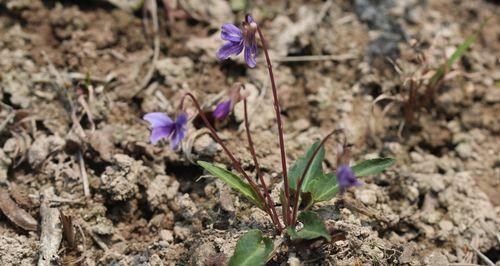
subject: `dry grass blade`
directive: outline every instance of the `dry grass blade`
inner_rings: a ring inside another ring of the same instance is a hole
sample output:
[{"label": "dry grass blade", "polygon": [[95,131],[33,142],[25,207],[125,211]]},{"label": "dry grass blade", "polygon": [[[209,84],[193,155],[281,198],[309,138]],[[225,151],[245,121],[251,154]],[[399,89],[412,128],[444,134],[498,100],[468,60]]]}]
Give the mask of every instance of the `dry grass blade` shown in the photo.
[{"label": "dry grass blade", "polygon": [[494,263],[485,255],[476,248],[474,246],[470,245],[468,246],[475,252],[476,252],[479,257],[489,266],[495,266],[495,263]]},{"label": "dry grass blade", "polygon": [[4,188],[0,188],[0,209],[5,215],[11,221],[18,226],[28,231],[36,231],[38,227],[37,222],[31,215],[17,205],[11,198],[8,191]]}]

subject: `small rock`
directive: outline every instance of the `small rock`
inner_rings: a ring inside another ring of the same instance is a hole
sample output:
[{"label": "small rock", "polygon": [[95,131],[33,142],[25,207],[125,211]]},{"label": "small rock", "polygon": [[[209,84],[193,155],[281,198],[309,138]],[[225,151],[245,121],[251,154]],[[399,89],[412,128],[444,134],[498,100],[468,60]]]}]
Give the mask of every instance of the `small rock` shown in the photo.
[{"label": "small rock", "polygon": [[486,102],[491,103],[499,103],[500,101],[500,91],[497,87],[497,89],[492,88],[487,90],[486,89],[485,100]]},{"label": "small rock", "polygon": [[179,225],[175,225],[173,229],[174,236],[181,240],[185,240],[186,239],[191,235],[191,231],[189,228],[189,227]]},{"label": "small rock", "polygon": [[167,230],[163,229],[164,230],[160,230],[159,235],[161,240],[166,242],[168,243],[172,243],[174,240],[173,232],[171,230]]},{"label": "small rock", "polygon": [[426,265],[433,266],[444,265],[448,265],[448,261],[445,255],[442,254],[438,251],[433,251],[431,254],[423,258],[423,264]]},{"label": "small rock", "polygon": [[416,202],[418,199],[419,195],[419,191],[417,187],[413,186],[406,186],[403,188],[403,192],[406,198],[411,202]]},{"label": "small rock", "polygon": [[435,210],[430,210],[432,211],[428,211],[421,213],[421,220],[426,223],[429,224],[436,224],[441,218],[441,213]]},{"label": "small rock", "polygon": [[216,154],[219,149],[219,147],[217,143],[210,135],[206,134],[204,134],[196,139],[194,143],[193,148],[197,155],[201,157],[212,157]]},{"label": "small rock", "polygon": [[138,191],[137,181],[140,174],[145,172],[141,161],[137,161],[130,157],[124,154],[117,154],[113,156],[112,161],[113,165],[107,167],[101,177],[103,189],[108,192],[113,200],[120,201],[126,200],[132,198]]},{"label": "small rock", "polygon": [[376,193],[374,190],[366,189],[359,189],[355,190],[355,198],[359,200],[366,205],[371,206],[375,205],[377,202],[377,198]]},{"label": "small rock", "polygon": [[443,220],[439,222],[439,226],[441,230],[451,231],[452,230],[454,226],[452,222],[447,220]]},{"label": "small rock", "polygon": [[165,205],[167,201],[173,199],[177,193],[180,186],[179,182],[173,178],[169,176],[165,175],[157,175],[151,183],[146,191],[147,197],[148,202],[152,209],[164,209],[169,208]]},{"label": "small rock", "polygon": [[412,152],[411,151],[410,156],[413,162],[421,162],[425,159],[424,158],[420,153],[416,152]]},{"label": "small rock", "polygon": [[299,119],[292,123],[294,128],[298,131],[304,131],[310,127],[310,123],[308,119]]},{"label": "small rock", "polygon": [[455,149],[458,154],[462,159],[466,159],[471,157],[472,155],[472,148],[469,142],[463,142],[459,144],[458,144]]}]

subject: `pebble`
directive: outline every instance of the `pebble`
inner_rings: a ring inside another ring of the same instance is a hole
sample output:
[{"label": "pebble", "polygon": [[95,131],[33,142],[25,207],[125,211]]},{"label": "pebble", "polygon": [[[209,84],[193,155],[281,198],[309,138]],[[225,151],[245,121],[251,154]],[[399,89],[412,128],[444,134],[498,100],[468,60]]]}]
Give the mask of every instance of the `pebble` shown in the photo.
[{"label": "pebble", "polygon": [[298,131],[304,131],[310,127],[310,123],[308,119],[299,119],[294,122],[293,123],[293,127]]},{"label": "pebble", "polygon": [[164,230],[160,230],[159,235],[161,240],[166,242],[168,243],[172,243],[174,240],[173,232],[171,230],[167,230],[163,229]]},{"label": "pebble", "polygon": [[430,254],[423,259],[423,265],[435,266],[440,265],[448,265],[448,261],[446,257],[438,251],[435,251]]},{"label": "pebble", "polygon": [[466,159],[471,157],[472,155],[472,148],[470,144],[471,143],[463,142],[459,144],[458,144],[455,149],[458,154],[462,159]]},{"label": "pebble", "polygon": [[377,202],[377,198],[376,193],[374,190],[364,189],[357,189],[359,190],[355,190],[355,198],[359,200],[366,205],[371,206],[375,205]]}]

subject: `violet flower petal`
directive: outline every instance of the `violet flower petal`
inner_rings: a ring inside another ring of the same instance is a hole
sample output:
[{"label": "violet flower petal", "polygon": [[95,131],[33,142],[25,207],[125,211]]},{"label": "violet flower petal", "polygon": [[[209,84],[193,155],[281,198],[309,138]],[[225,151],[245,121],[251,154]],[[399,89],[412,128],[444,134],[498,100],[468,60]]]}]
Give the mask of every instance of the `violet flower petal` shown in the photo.
[{"label": "violet flower petal", "polygon": [[175,127],[172,133],[170,145],[173,150],[176,150],[179,144],[185,136],[186,130],[187,132],[186,125],[186,124],[188,120],[188,116],[184,113],[180,113],[177,117],[175,123]]},{"label": "violet flower petal", "polygon": [[227,100],[227,101],[222,102],[217,105],[213,113],[213,115],[216,119],[220,120],[224,120],[229,114],[231,110],[231,100]]},{"label": "violet flower petal", "polygon": [[188,118],[187,114],[183,113],[180,113],[177,117],[175,122],[177,126],[182,126],[183,128],[186,124],[188,120]]},{"label": "violet flower petal", "polygon": [[180,129],[182,130],[176,131],[172,134],[170,145],[173,150],[176,150],[178,146],[182,140],[185,136],[185,133],[186,129],[184,128]]},{"label": "violet flower petal", "polygon": [[161,127],[153,127],[152,130],[150,138],[151,143],[154,145],[156,145],[160,139],[164,138],[168,138],[171,134],[173,130],[173,127],[171,126],[165,126]]},{"label": "violet flower petal", "polygon": [[152,128],[165,126],[169,126],[173,124],[173,122],[171,118],[165,114],[161,112],[151,112],[153,113],[148,113],[142,118],[150,123]]},{"label": "violet flower petal", "polygon": [[221,28],[221,38],[224,40],[234,42],[241,42],[243,38],[243,36],[242,32],[239,28],[232,24],[224,24]]},{"label": "violet flower petal", "polygon": [[352,169],[352,168],[345,164],[340,166],[340,167],[337,171],[337,177],[340,188],[340,192],[343,193],[350,187],[355,186],[359,186],[363,185],[363,182],[359,181],[355,175]]},{"label": "violet flower petal", "polygon": [[233,55],[237,55],[241,53],[243,49],[243,45],[242,43],[232,42],[227,42],[219,49],[216,56],[218,57],[216,58],[223,60],[228,58]]},{"label": "violet flower petal", "polygon": [[255,21],[251,15],[250,14],[246,14],[245,19],[247,23],[250,23],[255,22]]},{"label": "violet flower petal", "polygon": [[257,45],[255,44],[245,45],[244,57],[247,64],[250,68],[254,68],[256,65],[257,47]]}]

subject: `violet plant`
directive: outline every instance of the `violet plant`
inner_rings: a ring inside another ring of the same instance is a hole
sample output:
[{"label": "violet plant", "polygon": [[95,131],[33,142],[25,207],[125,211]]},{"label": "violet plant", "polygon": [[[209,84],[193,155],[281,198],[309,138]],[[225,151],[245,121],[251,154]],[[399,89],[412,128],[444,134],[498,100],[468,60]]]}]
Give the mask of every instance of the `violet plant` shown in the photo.
[{"label": "violet plant", "polygon": [[[217,105],[213,113],[216,119],[223,120],[228,116],[236,103],[243,100],[244,118],[248,147],[254,163],[258,185],[243,168],[240,162],[221,139],[194,95],[188,92],[181,100],[177,117],[175,121],[163,113],[156,112],[147,114],[143,117],[151,124],[152,130],[150,140],[154,145],[161,139],[169,139],[172,148],[176,149],[185,135],[187,118],[183,108],[185,99],[189,98],[214,139],[222,148],[232,162],[232,167],[238,174],[205,161],[198,161],[199,165],[237,191],[269,215],[274,226],[276,235],[285,235],[292,241],[323,237],[330,240],[330,235],[319,215],[310,210],[315,203],[330,200],[339,194],[345,193],[350,187],[363,185],[358,178],[363,176],[377,174],[393,164],[394,160],[390,158],[382,158],[367,160],[353,166],[349,166],[349,151],[343,130],[334,130],[320,141],[315,142],[303,157],[299,158],[292,167],[288,168],[279,99],[271,62],[266,41],[260,27],[250,15],[246,15],[241,29],[231,24],[224,24],[221,28],[221,38],[227,42],[217,51],[217,57],[222,60],[238,55],[243,51],[245,61],[250,68],[256,67],[258,50],[257,36],[259,37],[270,79],[278,134],[283,184],[280,195],[281,212],[277,208],[277,204],[270,196],[271,189],[265,182],[258,160],[250,130],[246,96],[241,84],[235,84],[229,92],[228,97]],[[262,265],[269,260],[274,248],[273,242],[270,238],[264,237],[261,231],[255,229],[248,232],[238,241],[234,254],[230,260],[229,265]],[[334,135],[343,136],[342,150],[337,156],[337,172],[325,173],[322,166],[325,154],[324,143]]]}]

